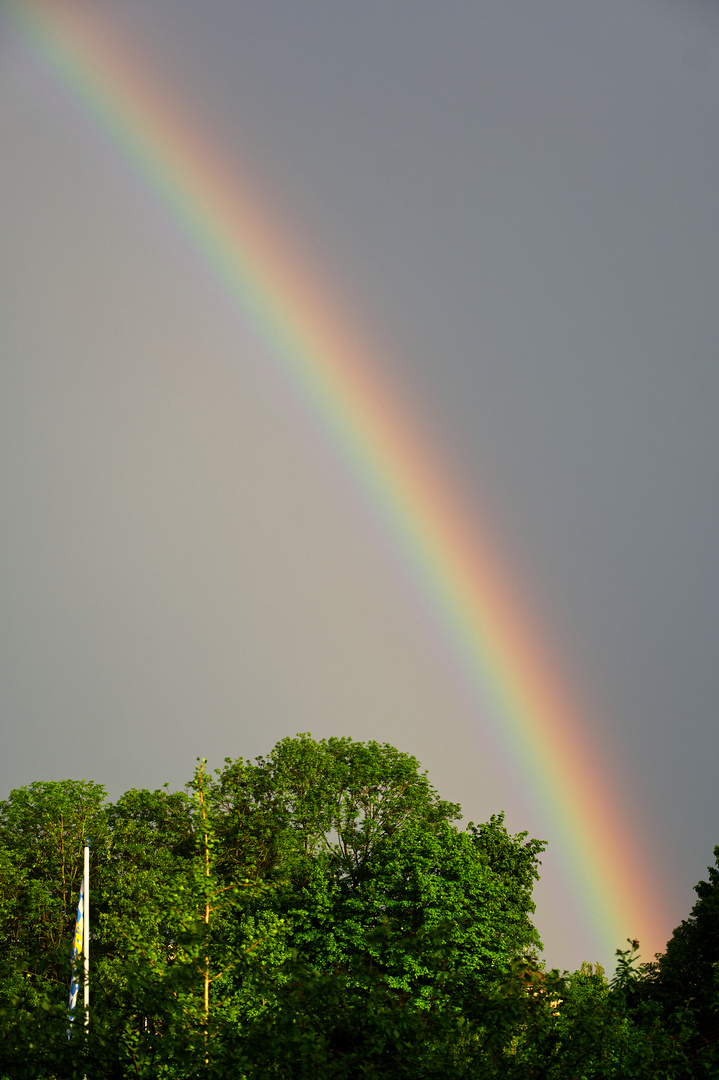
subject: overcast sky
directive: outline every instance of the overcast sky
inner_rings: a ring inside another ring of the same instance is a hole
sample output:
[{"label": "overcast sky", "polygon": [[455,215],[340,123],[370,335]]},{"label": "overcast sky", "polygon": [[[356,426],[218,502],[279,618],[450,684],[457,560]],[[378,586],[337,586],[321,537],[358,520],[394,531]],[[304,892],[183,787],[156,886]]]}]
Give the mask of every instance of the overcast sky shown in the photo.
[{"label": "overcast sky", "polygon": [[[713,5],[663,0],[98,0],[191,107],[212,138],[257,179],[298,238],[310,266],[332,284],[333,295],[381,343],[389,371],[427,443],[449,461],[469,517],[488,518],[569,681],[600,718],[616,774],[640,825],[670,919],[665,934],[687,915],[719,834],[719,18]],[[551,858],[551,840],[541,810],[496,764],[417,619],[409,595],[306,421],[264,369],[234,310],[141,181],[11,23],[0,5],[0,798],[21,783],[68,776],[95,778],[115,796],[130,786],[182,785],[199,754],[215,763],[265,752],[281,737],[301,731],[386,740],[418,756],[443,796],[461,802],[468,819],[506,809],[511,828],[549,838],[536,918],[552,965],[571,967],[598,956],[594,932],[574,908]]]}]

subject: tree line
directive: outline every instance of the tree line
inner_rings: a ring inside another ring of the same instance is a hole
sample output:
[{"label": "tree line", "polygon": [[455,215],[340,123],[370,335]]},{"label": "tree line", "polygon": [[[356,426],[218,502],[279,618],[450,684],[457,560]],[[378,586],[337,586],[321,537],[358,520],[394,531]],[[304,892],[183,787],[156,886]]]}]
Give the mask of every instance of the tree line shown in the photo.
[{"label": "tree line", "polygon": [[[185,790],[130,790],[110,804],[103,786],[89,781],[37,782],[13,791],[0,806],[0,1076],[4,1080],[151,1078],[281,1080],[456,1080],[719,1076],[719,852],[689,917],[675,930],[664,954],[648,964],[637,963],[637,942],[620,951],[611,981],[598,964],[585,963],[575,973],[546,970],[532,917],[543,842],[507,830],[502,813],[461,829],[459,805],[441,799],[414,757],[385,744],[301,735],[280,741],[265,758],[230,760],[213,773],[201,761]],[[91,847],[90,1023],[86,1028],[80,1006],[69,1024],[70,953],[86,837]]]}]

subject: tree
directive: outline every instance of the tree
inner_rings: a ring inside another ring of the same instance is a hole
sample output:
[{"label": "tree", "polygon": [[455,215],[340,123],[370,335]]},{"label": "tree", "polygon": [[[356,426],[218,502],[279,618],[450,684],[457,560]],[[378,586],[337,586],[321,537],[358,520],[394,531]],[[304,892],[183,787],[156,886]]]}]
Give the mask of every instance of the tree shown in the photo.
[{"label": "tree", "polygon": [[673,932],[663,955],[658,956],[655,972],[654,993],[663,1004],[666,1012],[670,1013],[688,1004],[695,1014],[700,1039],[717,1040],[719,1032],[719,845],[714,850],[715,864],[708,867],[708,881],[701,881],[694,887],[698,898],[689,915]]},{"label": "tree", "polygon": [[307,733],[281,740],[266,758],[258,757],[254,763],[228,759],[219,779],[227,822],[226,845],[247,868],[247,856],[238,854],[247,844],[258,860],[256,870],[285,872],[299,860],[329,854],[347,877],[357,879],[379,845],[402,829],[407,822],[422,822],[429,828],[442,821],[454,820],[461,815],[459,805],[441,800],[415,758],[387,744],[357,742],[347,737],[315,741]]},{"label": "tree", "polygon": [[[4,981],[0,993],[0,1077],[64,1078],[237,1077],[461,1076],[481,1060],[499,1067],[544,999],[525,988],[538,976],[525,957],[540,947],[532,922],[531,892],[543,843],[507,833],[502,816],[463,831],[455,825],[461,808],[440,798],[414,758],[387,745],[305,736],[282,740],[264,759],[230,761],[213,776],[201,764],[184,792],[131,790],[108,806],[101,786],[79,781],[30,785],[0,804],[0,911]],[[67,1041],[67,1004],[70,949],[84,837],[92,840],[92,1008],[89,1035]]]},{"label": "tree", "polygon": [[311,963],[326,971],[358,956],[377,964],[380,937],[388,975],[405,989],[424,967],[417,956],[444,931],[448,964],[467,964],[486,975],[493,965],[505,966],[518,953],[541,946],[530,919],[534,906],[530,895],[543,842],[508,835],[501,816],[462,832],[451,823],[461,814],[459,806],[441,799],[414,757],[385,744],[356,742],[348,738],[317,741],[302,735],[281,741],[265,759],[228,761],[218,780],[223,810],[217,833],[222,835],[226,873],[263,877],[273,888],[267,901],[288,921],[290,942]]},{"label": "tree", "polygon": [[68,1065],[67,1040],[67,1006],[70,978],[70,956],[68,942],[72,939],[82,867],[82,852],[86,837],[91,841],[92,863],[94,867],[107,836],[104,787],[91,781],[38,782],[11,792],[9,799],[0,804],[0,1009],[7,1020],[0,1050],[0,1069],[9,1069],[14,1077],[41,1075],[42,1054],[57,1065]]},{"label": "tree", "polygon": [[216,825],[222,819],[218,787],[201,761],[185,792],[171,794],[165,791],[128,793],[108,812],[112,828],[112,873],[103,878],[103,906],[99,924],[103,947],[94,978],[102,987],[102,1007],[93,1011],[93,1027],[104,1049],[95,1053],[91,1068],[104,1077],[114,1065],[140,1077],[226,1076],[229,1054],[235,1070],[241,1058],[238,1031],[258,998],[254,967],[277,954],[283,959],[281,922],[271,912],[248,915],[247,900],[258,892],[245,881],[228,880],[218,870],[225,863]]},{"label": "tree", "polygon": [[107,831],[104,809],[105,788],[89,781],[66,781],[62,782],[36,782],[25,788],[14,790],[7,801],[0,804],[0,915],[2,919],[3,961],[23,973],[25,993],[50,991],[69,982],[66,944],[73,927],[82,868],[82,852],[86,837],[90,839],[94,861],[98,847],[103,846]]}]

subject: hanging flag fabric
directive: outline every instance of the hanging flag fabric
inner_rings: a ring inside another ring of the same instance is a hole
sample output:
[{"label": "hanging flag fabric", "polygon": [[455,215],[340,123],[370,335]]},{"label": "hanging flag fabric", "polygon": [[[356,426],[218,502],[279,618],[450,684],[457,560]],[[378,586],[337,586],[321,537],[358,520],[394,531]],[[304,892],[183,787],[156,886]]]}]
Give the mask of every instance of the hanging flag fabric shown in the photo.
[{"label": "hanging flag fabric", "polygon": [[83,954],[84,934],[84,907],[85,875],[83,874],[80,890],[76,921],[76,926],[71,955],[72,967],[72,977],[69,1000],[70,1022],[73,1018],[73,1011],[75,1007],[79,988],[79,957]]}]

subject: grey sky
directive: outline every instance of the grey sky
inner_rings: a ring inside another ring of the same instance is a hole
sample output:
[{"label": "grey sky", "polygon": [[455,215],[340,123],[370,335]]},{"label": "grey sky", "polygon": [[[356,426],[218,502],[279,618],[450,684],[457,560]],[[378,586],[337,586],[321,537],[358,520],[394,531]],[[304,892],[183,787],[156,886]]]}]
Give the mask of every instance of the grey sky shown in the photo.
[{"label": "grey sky", "polygon": [[[710,5],[649,2],[365,0],[361,3],[211,0],[105,0],[233,154],[265,182],[343,304],[385,344],[393,378],[460,480],[470,515],[490,515],[559,651],[561,664],[606,725],[604,733],[674,914],[666,933],[687,913],[719,835],[715,776],[719,757],[716,569],[719,372],[719,28]],[[546,836],[540,809],[496,773],[445,672],[415,623],[407,597],[335,470],[265,371],[227,303],[126,165],[0,15],[0,497],[2,508],[0,701],[4,730],[0,793],[33,779],[89,775],[117,793],[133,785],[181,784],[197,756],[255,755],[296,730],[384,739],[418,755],[441,791],[477,820],[505,806],[511,827]],[[552,866],[549,846],[537,913],[550,963],[569,966],[600,956]]]}]

